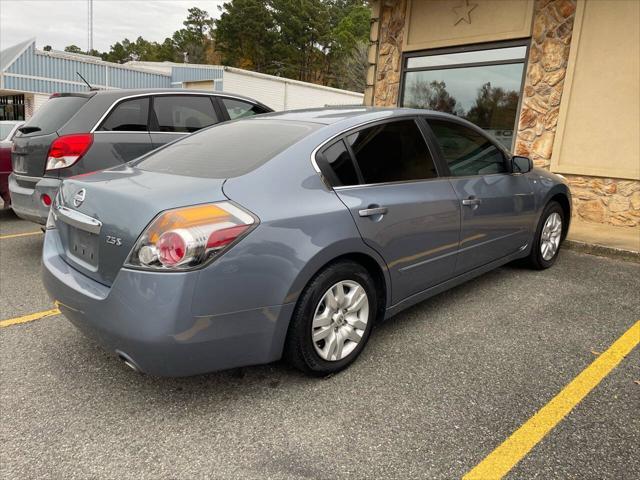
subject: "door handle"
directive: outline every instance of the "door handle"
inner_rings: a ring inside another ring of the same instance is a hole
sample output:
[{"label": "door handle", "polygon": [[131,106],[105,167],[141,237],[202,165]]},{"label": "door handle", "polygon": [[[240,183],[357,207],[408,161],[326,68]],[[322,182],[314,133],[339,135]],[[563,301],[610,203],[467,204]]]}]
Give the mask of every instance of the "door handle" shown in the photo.
[{"label": "door handle", "polygon": [[481,199],[470,197],[471,198],[463,199],[462,201],[462,205],[467,206],[476,206],[482,203]]},{"label": "door handle", "polygon": [[362,209],[358,212],[360,217],[365,217],[379,215],[383,215],[387,213],[388,209],[385,207],[374,207],[372,208]]}]

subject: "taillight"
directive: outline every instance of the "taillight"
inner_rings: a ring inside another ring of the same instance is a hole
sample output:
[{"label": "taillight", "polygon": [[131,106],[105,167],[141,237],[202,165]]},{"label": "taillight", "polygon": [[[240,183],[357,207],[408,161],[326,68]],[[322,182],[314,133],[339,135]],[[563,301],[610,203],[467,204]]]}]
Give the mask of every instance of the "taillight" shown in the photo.
[{"label": "taillight", "polygon": [[218,256],[243,236],[247,234],[256,223],[256,219],[249,213],[228,201],[175,209],[164,212],[154,219],[138,240],[127,260],[126,266],[158,270],[186,270],[200,266]]},{"label": "taillight", "polygon": [[54,170],[69,167],[78,161],[88,150],[92,144],[93,140],[93,135],[89,133],[75,134],[61,136],[53,141],[49,149],[46,167],[46,170]]}]

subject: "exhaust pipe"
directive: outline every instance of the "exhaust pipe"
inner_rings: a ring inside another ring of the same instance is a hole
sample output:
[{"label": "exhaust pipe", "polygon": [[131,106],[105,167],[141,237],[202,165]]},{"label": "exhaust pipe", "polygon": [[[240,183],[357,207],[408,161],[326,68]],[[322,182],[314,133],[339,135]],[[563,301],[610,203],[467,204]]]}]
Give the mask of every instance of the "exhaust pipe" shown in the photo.
[{"label": "exhaust pipe", "polygon": [[130,357],[124,353],[123,352],[117,351],[118,358],[128,367],[134,371],[138,373],[142,373],[142,371]]}]

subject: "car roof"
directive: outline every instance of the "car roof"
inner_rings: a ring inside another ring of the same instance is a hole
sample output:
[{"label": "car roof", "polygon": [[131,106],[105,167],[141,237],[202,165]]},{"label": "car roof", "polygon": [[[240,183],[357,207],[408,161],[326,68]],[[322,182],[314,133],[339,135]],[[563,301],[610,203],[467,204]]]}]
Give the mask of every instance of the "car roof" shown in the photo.
[{"label": "car roof", "polygon": [[149,94],[198,94],[211,95],[235,98],[247,101],[253,103],[262,103],[254,99],[243,95],[236,94],[229,92],[224,92],[208,90],[202,90],[178,88],[155,88],[153,89],[129,89],[97,90],[85,93],[91,94],[94,93],[103,97],[109,97],[115,100],[125,97]]},{"label": "car roof", "polygon": [[281,112],[277,112],[261,115],[257,118],[263,119],[286,120],[303,122],[320,123],[325,125],[329,125],[344,122],[342,123],[352,124],[405,116],[418,115],[428,115],[437,117],[458,119],[460,118],[450,114],[430,110],[420,109],[385,107],[351,106],[342,106],[340,107],[330,107],[292,110]]}]

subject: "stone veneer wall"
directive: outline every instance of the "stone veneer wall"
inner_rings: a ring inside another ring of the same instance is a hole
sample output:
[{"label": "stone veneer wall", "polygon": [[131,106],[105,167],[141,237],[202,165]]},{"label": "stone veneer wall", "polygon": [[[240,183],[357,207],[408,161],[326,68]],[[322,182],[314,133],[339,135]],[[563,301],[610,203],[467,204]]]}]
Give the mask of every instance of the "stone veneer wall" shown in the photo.
[{"label": "stone veneer wall", "polygon": [[377,70],[376,72],[373,105],[378,106],[398,106],[399,92],[402,63],[402,48],[407,4],[407,0],[381,0],[379,23]]},{"label": "stone veneer wall", "polygon": [[[576,4],[576,0],[535,0],[532,36],[515,148],[517,154],[530,156],[537,166],[549,169],[571,41]],[[640,181],[571,175],[566,174],[573,194],[574,217],[585,221],[619,226],[640,227]],[[378,42],[377,63],[373,99],[373,104],[377,106],[394,106],[398,105],[402,58],[402,47],[405,23],[406,0],[379,0],[380,4],[377,38]]]}]

